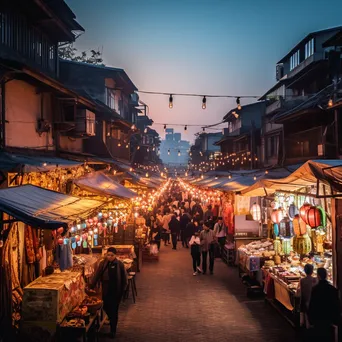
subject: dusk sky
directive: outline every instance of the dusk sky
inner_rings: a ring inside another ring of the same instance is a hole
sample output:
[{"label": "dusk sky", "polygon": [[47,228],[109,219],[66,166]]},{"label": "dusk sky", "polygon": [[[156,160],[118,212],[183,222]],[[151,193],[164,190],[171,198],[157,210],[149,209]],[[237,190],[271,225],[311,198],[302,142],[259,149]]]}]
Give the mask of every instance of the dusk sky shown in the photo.
[{"label": "dusk sky", "polygon": [[[77,41],[76,46],[79,50],[102,49],[105,65],[123,68],[138,88],[142,90],[175,93],[188,93],[232,95],[261,95],[275,83],[275,65],[293,46],[310,32],[341,25],[342,0],[289,0],[282,2],[262,0],[174,0],[170,1],[158,0],[65,0],[76,14],[78,22],[87,30]],[[207,99],[207,110],[201,109],[201,98],[174,97],[174,109],[168,109],[168,96],[140,94],[140,98],[149,105],[151,118],[157,123],[168,124],[210,124],[218,122],[235,104],[235,99]],[[193,135],[202,128],[190,128],[184,139],[193,141]],[[155,124],[154,128],[163,135],[163,126]],[[184,128],[172,126],[181,133]],[[242,105],[249,101],[243,100]]]}]

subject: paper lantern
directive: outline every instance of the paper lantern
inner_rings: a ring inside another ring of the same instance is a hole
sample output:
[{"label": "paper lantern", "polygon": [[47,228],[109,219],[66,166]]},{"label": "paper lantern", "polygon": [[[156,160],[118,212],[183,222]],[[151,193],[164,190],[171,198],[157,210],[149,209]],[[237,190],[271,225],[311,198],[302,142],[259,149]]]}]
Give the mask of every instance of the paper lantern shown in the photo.
[{"label": "paper lantern", "polygon": [[300,217],[306,224],[308,223],[307,220],[307,214],[306,216],[307,210],[309,210],[311,206],[309,203],[304,203],[300,209],[299,211]]},{"label": "paper lantern", "polygon": [[104,213],[103,216],[106,220],[108,217],[108,213]]},{"label": "paper lantern", "polygon": [[282,244],[282,250],[285,255],[289,255],[291,252],[291,239],[283,239]]},{"label": "paper lantern", "polygon": [[261,209],[259,204],[255,203],[251,206],[250,212],[253,218],[253,220],[258,221],[262,220],[261,219]]},{"label": "paper lantern", "polygon": [[307,233],[307,226],[305,221],[301,219],[299,220],[300,230],[300,235],[303,235]]},{"label": "paper lantern", "polygon": [[61,245],[63,245],[64,241],[64,239],[63,238],[59,238],[58,240],[58,244]]},{"label": "paper lantern", "polygon": [[275,237],[279,236],[279,227],[277,223],[274,223],[273,228],[273,232]]},{"label": "paper lantern", "polygon": [[271,219],[274,223],[279,224],[280,222],[283,218],[283,212],[281,208],[280,208],[276,210],[273,210],[272,214],[271,215]]},{"label": "paper lantern", "polygon": [[300,218],[298,213],[293,219],[293,230],[295,235],[298,236],[300,235]]},{"label": "paper lantern", "polygon": [[57,229],[57,233],[60,234],[62,234],[64,232],[64,228],[62,227],[61,227]]},{"label": "paper lantern", "polygon": [[293,225],[289,218],[285,218],[280,222],[279,227],[279,235],[285,237],[292,237],[293,233]]},{"label": "paper lantern", "polygon": [[81,238],[79,235],[77,235],[75,236],[76,242],[79,242]]},{"label": "paper lantern", "polygon": [[296,215],[299,214],[298,208],[293,204],[292,203],[289,207],[288,211],[288,215],[291,220],[293,220]]},{"label": "paper lantern", "polygon": [[322,220],[321,211],[317,208],[313,206],[309,209],[307,210],[306,215],[307,220],[306,221],[308,225],[312,228],[316,228],[322,225]]},{"label": "paper lantern", "polygon": [[312,243],[310,237],[306,234],[302,236],[296,236],[293,241],[293,245],[294,251],[301,255],[305,255],[311,252],[312,248]]},{"label": "paper lantern", "polygon": [[98,217],[96,215],[93,219],[94,222],[97,222],[98,221]]}]

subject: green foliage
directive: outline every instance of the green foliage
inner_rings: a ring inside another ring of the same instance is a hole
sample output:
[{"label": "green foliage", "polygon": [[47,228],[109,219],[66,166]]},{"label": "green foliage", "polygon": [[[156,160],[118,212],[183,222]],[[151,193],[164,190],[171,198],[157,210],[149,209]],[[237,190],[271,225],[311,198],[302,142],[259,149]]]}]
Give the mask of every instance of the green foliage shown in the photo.
[{"label": "green foliage", "polygon": [[73,45],[74,44],[69,44],[58,48],[58,54],[61,59],[62,59],[91,64],[104,66],[102,57],[102,53],[98,50],[93,50],[95,49],[90,50],[90,56],[88,55],[86,51],[79,52]]}]

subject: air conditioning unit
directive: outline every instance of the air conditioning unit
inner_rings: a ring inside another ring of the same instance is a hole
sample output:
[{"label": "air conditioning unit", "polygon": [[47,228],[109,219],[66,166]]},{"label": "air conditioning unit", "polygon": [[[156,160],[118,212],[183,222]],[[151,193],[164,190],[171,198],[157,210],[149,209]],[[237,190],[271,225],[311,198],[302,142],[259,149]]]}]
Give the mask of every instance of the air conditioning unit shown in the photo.
[{"label": "air conditioning unit", "polygon": [[93,136],[96,134],[95,129],[96,120],[95,113],[92,112],[86,109],[78,109],[76,115],[76,123],[75,132],[80,135]]},{"label": "air conditioning unit", "polygon": [[279,64],[277,65],[276,66],[276,80],[279,81],[282,77],[283,79],[284,73],[284,68],[283,64]]}]

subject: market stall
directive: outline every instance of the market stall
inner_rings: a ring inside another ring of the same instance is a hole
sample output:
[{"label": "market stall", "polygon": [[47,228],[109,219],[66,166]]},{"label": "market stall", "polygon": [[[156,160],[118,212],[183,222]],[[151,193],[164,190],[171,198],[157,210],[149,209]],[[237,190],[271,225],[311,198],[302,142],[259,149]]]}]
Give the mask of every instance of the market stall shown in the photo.
[{"label": "market stall", "polygon": [[332,199],[334,191],[331,171],[326,175],[324,170],[330,170],[330,166],[336,167],[335,174],[339,172],[338,164],[342,168],[342,162],[332,161],[309,161],[287,177],[280,179],[263,179],[241,192],[247,196],[263,196],[263,208],[260,219],[266,223],[268,228],[268,240],[262,242],[258,245],[249,244],[241,247],[241,253],[245,254],[247,259],[252,260],[258,271],[262,270],[264,289],[268,299],[274,304],[276,304],[294,324],[298,324],[299,310],[298,301],[295,295],[300,279],[305,276],[304,269],[305,263],[313,264],[315,273],[318,267],[325,267],[328,272],[328,280],[336,286],[337,271],[334,244],[336,223],[333,210]]}]

